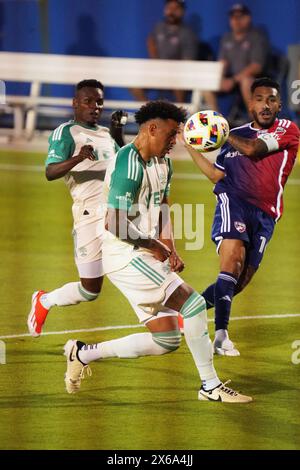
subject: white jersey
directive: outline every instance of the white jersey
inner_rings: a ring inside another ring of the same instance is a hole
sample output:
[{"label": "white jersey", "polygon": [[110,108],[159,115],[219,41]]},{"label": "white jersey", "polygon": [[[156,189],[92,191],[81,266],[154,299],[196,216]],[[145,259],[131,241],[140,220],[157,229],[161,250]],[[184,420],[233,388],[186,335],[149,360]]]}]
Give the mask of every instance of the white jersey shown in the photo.
[{"label": "white jersey", "polygon": [[69,189],[75,205],[92,207],[96,206],[100,206],[100,202],[105,174],[108,164],[114,157],[116,152],[119,148],[109,133],[109,129],[101,126],[92,127],[83,125],[74,121],[70,121],[62,124],[52,132],[49,138],[49,149],[46,164],[57,163],[61,162],[78,155],[82,146],[87,145],[91,145],[94,149],[95,161],[85,159],[74,167],[64,178]]},{"label": "white jersey", "polygon": [[[164,198],[169,193],[170,181],[172,172],[170,159],[167,157],[160,158],[154,157],[147,163],[143,160],[138,151],[132,142],[119,150],[116,157],[110,164],[107,170],[104,185],[103,196],[106,200],[108,208],[113,208],[128,211],[128,217],[137,228],[143,234],[150,237],[154,237],[158,230],[161,205]],[[103,254],[104,270],[108,273],[120,269],[125,266],[131,261],[133,252],[140,252],[141,250],[107,232],[104,242]]]}]

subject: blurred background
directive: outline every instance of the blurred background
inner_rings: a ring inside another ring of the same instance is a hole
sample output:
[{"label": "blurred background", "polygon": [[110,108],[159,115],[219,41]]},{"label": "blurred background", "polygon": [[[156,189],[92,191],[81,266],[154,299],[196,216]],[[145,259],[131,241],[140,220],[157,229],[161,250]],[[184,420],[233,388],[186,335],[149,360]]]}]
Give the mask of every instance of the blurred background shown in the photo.
[{"label": "blurred background", "polygon": [[[163,19],[166,0],[143,1],[139,0],[87,0],[83,2],[79,0],[0,0],[0,51],[15,52],[127,58],[149,58],[147,41],[156,24]],[[291,103],[290,99],[292,82],[300,77],[299,57],[300,31],[299,27],[300,11],[300,2],[296,0],[275,1],[247,0],[242,4],[250,11],[253,26],[265,36],[268,42],[269,51],[267,72],[281,82],[284,106],[283,115],[299,122],[299,104]],[[199,46],[197,60],[216,60],[220,57],[221,38],[230,30],[229,9],[237,2],[218,0],[187,0],[178,3],[184,4],[184,23],[195,33]],[[58,85],[54,83],[43,85],[41,92],[42,96],[72,97],[74,88],[70,85]],[[106,87],[105,99],[126,100],[135,100],[128,88]],[[52,129],[65,120],[66,114],[55,116],[52,112],[51,116],[41,116],[37,123],[37,129]],[[30,91],[30,83],[5,81],[7,95],[28,95]],[[236,102],[227,93],[222,93],[217,96],[219,110],[228,116]],[[0,114],[0,127],[8,128],[13,126],[13,109],[4,111],[3,105]],[[0,64],[0,80],[3,60]],[[237,116],[245,121],[246,116]],[[156,98],[155,94],[150,94],[150,98]]]}]

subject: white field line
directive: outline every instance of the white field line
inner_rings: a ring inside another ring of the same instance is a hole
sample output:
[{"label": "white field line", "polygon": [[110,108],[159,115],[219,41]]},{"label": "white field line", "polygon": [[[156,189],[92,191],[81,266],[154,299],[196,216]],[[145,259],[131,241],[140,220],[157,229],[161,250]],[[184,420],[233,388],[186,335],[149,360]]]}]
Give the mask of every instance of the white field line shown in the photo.
[{"label": "white field line", "polygon": [[[111,330],[132,329],[141,328],[145,325],[137,324],[135,325],[123,325],[102,327],[98,327],[86,329],[81,329],[69,330],[46,332],[42,333],[42,336],[53,335],[60,335],[87,332],[104,331]],[[230,318],[230,321],[241,321],[245,320],[266,319],[276,319],[295,318],[300,317],[300,312],[295,314],[282,314],[266,315],[246,316],[234,317]],[[32,336],[28,333],[24,333],[22,334],[17,334],[0,336],[0,339],[11,339],[16,338],[27,337]],[[215,319],[208,319],[208,322],[213,322]]]},{"label": "white field line", "polygon": [[45,166],[41,165],[26,165],[8,164],[0,164],[0,170],[3,171],[18,171],[23,172],[21,171],[30,172],[42,172],[45,170]]},{"label": "white field line", "polygon": [[[18,171],[23,172],[21,171],[28,172],[44,172],[46,168],[42,165],[27,165],[7,164],[0,164],[0,171]],[[187,173],[174,173],[172,178],[176,179],[191,180],[207,180],[207,177],[201,174]],[[286,184],[296,185],[300,185],[300,179],[289,178]]]}]

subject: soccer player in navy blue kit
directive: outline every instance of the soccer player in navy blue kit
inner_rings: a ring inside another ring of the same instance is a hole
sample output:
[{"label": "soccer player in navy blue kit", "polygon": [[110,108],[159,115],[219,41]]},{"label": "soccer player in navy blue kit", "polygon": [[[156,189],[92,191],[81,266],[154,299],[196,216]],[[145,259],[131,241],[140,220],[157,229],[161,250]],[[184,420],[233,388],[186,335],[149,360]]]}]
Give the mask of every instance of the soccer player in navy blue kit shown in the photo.
[{"label": "soccer player in navy blue kit", "polygon": [[285,184],[295,162],[299,143],[299,128],[288,119],[278,119],[277,115],[281,109],[280,89],[278,83],[270,78],[264,77],[255,80],[251,87],[251,98],[249,104],[249,111],[255,120],[232,130],[214,165],[200,153],[187,144],[185,146],[200,170],[215,184],[214,192],[218,198],[212,228],[212,240],[215,242],[220,259],[220,271],[215,283],[209,286],[202,294],[209,308],[215,307],[215,329],[214,352],[221,355],[238,356],[239,352],[228,337],[228,326],[233,296],[242,291],[250,281],[260,265],[266,247],[272,236],[276,222],[280,219],[283,211],[283,192]]}]

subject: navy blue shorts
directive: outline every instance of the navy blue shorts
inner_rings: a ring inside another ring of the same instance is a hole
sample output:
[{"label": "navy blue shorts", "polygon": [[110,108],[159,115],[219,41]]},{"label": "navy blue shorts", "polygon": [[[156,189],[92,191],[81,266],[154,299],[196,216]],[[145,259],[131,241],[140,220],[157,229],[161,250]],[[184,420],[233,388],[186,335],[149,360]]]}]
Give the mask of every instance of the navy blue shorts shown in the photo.
[{"label": "navy blue shorts", "polygon": [[247,263],[257,269],[263,257],[266,246],[270,240],[274,231],[275,223],[274,219],[265,212],[251,204],[236,198],[226,193],[222,193],[217,196],[218,202],[216,207],[212,229],[212,240],[217,244],[217,252],[223,239],[238,239],[245,242],[247,254]]}]

